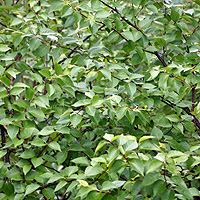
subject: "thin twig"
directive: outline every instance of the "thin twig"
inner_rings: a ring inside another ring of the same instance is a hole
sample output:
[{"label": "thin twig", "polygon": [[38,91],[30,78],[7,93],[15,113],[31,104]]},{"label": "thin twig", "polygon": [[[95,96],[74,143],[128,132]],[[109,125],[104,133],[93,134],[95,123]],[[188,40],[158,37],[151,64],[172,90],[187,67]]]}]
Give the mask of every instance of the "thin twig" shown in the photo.
[{"label": "thin twig", "polygon": [[61,200],[64,200],[66,195],[67,188],[66,187],[62,195]]},{"label": "thin twig", "polygon": [[[78,45],[76,46],[75,46],[67,56],[66,58],[63,58],[63,59],[58,62],[58,64],[60,64],[64,62],[66,59],[67,61],[67,58],[68,58],[79,48],[81,47]],[[92,35],[93,34],[89,35],[82,41],[84,42],[89,39]],[[101,30],[105,25],[104,24],[97,30]]]},{"label": "thin twig", "polygon": [[192,111],[194,111],[194,107],[195,99],[195,88],[193,86],[192,91]]},{"label": "thin twig", "polygon": [[99,1],[114,11],[119,15],[120,15],[121,18],[128,24],[134,28],[138,31],[142,33],[144,35],[145,35],[143,31],[137,26],[135,25],[123,16],[117,9],[118,8],[114,8],[103,1],[101,0]]},{"label": "thin twig", "polygon": [[46,148],[46,147],[58,137],[62,134],[60,133],[58,134],[45,145],[42,150],[38,153],[36,157],[38,158]]}]

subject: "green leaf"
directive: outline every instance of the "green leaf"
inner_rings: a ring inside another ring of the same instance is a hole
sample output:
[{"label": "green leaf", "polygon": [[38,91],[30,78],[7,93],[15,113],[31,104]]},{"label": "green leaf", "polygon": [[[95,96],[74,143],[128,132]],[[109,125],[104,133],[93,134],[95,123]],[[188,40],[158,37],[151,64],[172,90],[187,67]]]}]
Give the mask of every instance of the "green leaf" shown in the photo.
[{"label": "green leaf", "polygon": [[180,17],[180,15],[177,8],[176,7],[172,7],[171,10],[171,15],[170,15],[173,21],[176,21],[174,22],[178,21],[179,17]]},{"label": "green leaf", "polygon": [[57,0],[53,2],[50,7],[50,12],[56,11],[62,9],[64,5],[64,3],[62,1],[58,0]]},{"label": "green leaf", "polygon": [[0,151],[0,158],[1,158],[5,155],[6,155],[7,152],[5,151]]},{"label": "green leaf", "polygon": [[104,68],[103,68],[100,70],[103,75],[108,79],[111,81],[111,73],[108,69]]},{"label": "green leaf", "polygon": [[61,175],[57,173],[55,174],[48,180],[47,184],[52,183],[61,179],[63,179],[65,178]]},{"label": "green leaf", "polygon": [[74,159],[71,161],[78,164],[82,164],[89,165],[90,164],[87,158],[83,157],[79,157]]},{"label": "green leaf", "polygon": [[138,144],[136,140],[128,140],[123,146],[123,147],[126,152],[131,151],[134,149],[136,149],[138,146]]},{"label": "green leaf", "polygon": [[45,56],[48,52],[49,54],[50,47],[46,45],[42,44],[40,44],[40,46],[34,51],[33,52],[36,56],[41,57]]},{"label": "green leaf", "polygon": [[31,145],[35,146],[39,146],[40,147],[45,145],[44,141],[43,140],[39,138],[35,138],[31,143]]},{"label": "green leaf", "polygon": [[14,19],[11,24],[11,26],[16,26],[22,23],[23,21],[22,20],[18,18],[14,18]]},{"label": "green leaf", "polygon": [[55,92],[56,91],[53,85],[51,84],[47,84],[46,88],[49,95],[50,96],[52,96]]},{"label": "green leaf", "polygon": [[190,152],[192,152],[200,148],[200,146],[193,146],[190,148]]},{"label": "green leaf", "polygon": [[161,175],[157,172],[151,172],[147,174],[144,176],[144,178],[142,184],[143,186],[147,186],[153,184],[157,179],[158,181],[158,177]]},{"label": "green leaf", "polygon": [[150,142],[151,141],[145,141],[140,144],[139,143],[139,148],[140,152],[142,150],[150,150],[148,151],[153,150],[158,151],[158,147]]},{"label": "green leaf", "polygon": [[49,144],[48,146],[54,150],[57,150],[61,152],[61,148],[59,144],[55,141],[54,141],[50,143]]},{"label": "green leaf", "polygon": [[135,83],[131,82],[127,84],[125,84],[125,88],[128,94],[132,97],[133,97],[136,92],[136,87]]},{"label": "green leaf", "polygon": [[78,167],[76,166],[70,166],[66,168],[65,171],[67,176],[69,177],[73,174],[78,171]]},{"label": "green leaf", "polygon": [[159,120],[157,125],[162,127],[167,128],[171,127],[171,123],[169,121],[166,117],[164,117]]},{"label": "green leaf", "polygon": [[7,46],[9,45],[7,45],[0,44],[0,52],[5,52],[9,50],[11,48]]},{"label": "green leaf", "polygon": [[78,199],[78,197],[82,197],[86,195],[88,195],[89,192],[93,190],[93,188],[91,187],[85,186],[87,187],[83,186],[85,187],[81,187],[81,188],[78,192],[75,198]]},{"label": "green leaf", "polygon": [[87,114],[92,116],[96,116],[95,115],[96,110],[94,106],[87,106],[86,109]]},{"label": "green leaf", "polygon": [[154,136],[144,136],[139,139],[139,144],[143,141],[154,138]]},{"label": "green leaf", "polygon": [[119,38],[119,34],[114,31],[113,31],[109,34],[108,41],[111,43],[116,42]]},{"label": "green leaf", "polygon": [[62,181],[58,183],[54,191],[55,192],[59,191],[61,189],[66,185],[67,185],[67,182],[66,181]]},{"label": "green leaf", "polygon": [[35,157],[35,154],[33,150],[25,150],[20,156],[21,158],[28,159]]},{"label": "green leaf", "polygon": [[119,148],[118,150],[115,146],[111,146],[108,150],[108,156],[110,157],[107,159],[111,161],[114,160],[118,157],[120,153]]},{"label": "green leaf", "polygon": [[23,168],[23,172],[25,175],[31,170],[32,166],[33,165],[24,165]]},{"label": "green leaf", "polygon": [[39,166],[44,162],[42,158],[41,157],[37,158],[35,157],[31,159],[31,161],[33,164],[35,168]]},{"label": "green leaf", "polygon": [[56,62],[55,67],[55,69],[56,75],[60,75],[62,72],[62,67],[58,64]]},{"label": "green leaf", "polygon": [[12,123],[12,121],[10,119],[6,118],[2,119],[0,121],[1,126],[2,125],[8,125]]},{"label": "green leaf", "polygon": [[17,95],[21,94],[24,90],[24,88],[15,88],[15,87],[11,89],[10,94],[13,95]]},{"label": "green leaf", "polygon": [[44,127],[38,134],[41,135],[49,135],[54,132],[54,131],[53,127],[49,126]]},{"label": "green leaf", "polygon": [[171,180],[176,184],[182,187],[183,188],[187,189],[187,185],[186,184],[183,180],[179,175],[175,175],[171,177]]},{"label": "green leaf", "polygon": [[121,34],[128,40],[132,40],[133,42],[133,34],[132,33],[128,31],[125,31]]},{"label": "green leaf", "polygon": [[97,165],[93,166],[88,166],[85,171],[85,175],[88,177],[93,176],[97,176],[95,175],[99,174],[105,170],[101,167],[102,166]]},{"label": "green leaf", "polygon": [[142,33],[138,31],[134,31],[132,34],[132,40],[135,42],[141,38],[143,34]]},{"label": "green leaf", "polygon": [[77,181],[73,181],[69,186],[66,191],[66,192],[70,192],[73,188],[77,186],[79,182]]},{"label": "green leaf", "polygon": [[133,110],[128,110],[126,114],[127,117],[130,123],[133,124],[133,123],[135,119],[136,114],[135,113]]},{"label": "green leaf", "polygon": [[132,56],[131,61],[132,65],[137,65],[141,63],[142,59],[138,53],[136,53]]},{"label": "green leaf", "polygon": [[186,154],[183,153],[179,151],[173,150],[172,150],[167,154],[167,158],[178,157],[186,155]]},{"label": "green leaf", "polygon": [[13,141],[14,137],[15,139],[19,131],[19,127],[11,125],[12,126],[9,126],[7,130],[9,136]]},{"label": "green leaf", "polygon": [[47,78],[50,79],[51,78],[51,74],[49,70],[47,69],[43,69],[38,72]]},{"label": "green leaf", "polygon": [[34,79],[35,80],[41,84],[43,82],[42,77],[38,74],[34,73],[30,73],[31,75]]},{"label": "green leaf", "polygon": [[167,115],[166,118],[173,122],[179,122],[180,120],[179,116],[176,114],[170,114],[172,115]]},{"label": "green leaf", "polygon": [[112,14],[104,10],[99,10],[101,11],[97,11],[96,16],[96,18],[106,18]]},{"label": "green leaf", "polygon": [[199,6],[200,4],[200,0],[195,0],[195,1]]},{"label": "green leaf", "polygon": [[10,86],[10,80],[6,77],[0,77],[0,81],[6,86],[9,88]]},{"label": "green leaf", "polygon": [[62,10],[62,15],[63,13],[62,17],[65,17],[71,15],[73,12],[73,8],[69,7],[71,6],[65,5]]},{"label": "green leaf", "polygon": [[37,190],[40,186],[41,185],[35,184],[31,184],[27,186],[26,189],[25,195],[31,194],[33,192]]},{"label": "green leaf", "polygon": [[66,152],[60,151],[62,152],[58,152],[56,157],[58,164],[59,165],[66,161],[66,160],[68,156],[68,152]]},{"label": "green leaf", "polygon": [[72,114],[70,117],[71,122],[74,128],[82,121],[82,116],[78,114]]},{"label": "green leaf", "polygon": [[25,195],[23,194],[16,194],[15,199],[13,200],[23,200]]},{"label": "green leaf", "polygon": [[162,138],[163,134],[163,133],[160,129],[155,126],[154,127],[151,132],[151,135],[155,137],[159,140]]},{"label": "green leaf", "polygon": [[41,43],[39,39],[35,38],[31,38],[30,42],[29,40],[29,44],[31,51],[32,51],[36,50],[40,45]]},{"label": "green leaf", "polygon": [[72,106],[74,107],[78,107],[86,105],[91,104],[91,99],[83,99],[85,100],[80,100],[73,104]]},{"label": "green leaf", "polygon": [[139,159],[134,159],[130,162],[130,166],[131,168],[132,169],[137,172],[143,176],[144,176],[144,166],[143,162]]},{"label": "green leaf", "polygon": [[127,182],[125,181],[114,181],[112,182],[116,187],[117,188],[118,188],[122,186]]},{"label": "green leaf", "polygon": [[176,190],[181,194],[187,199],[189,200],[193,200],[194,199],[192,195],[188,189],[184,187],[177,186],[175,189]]},{"label": "green leaf", "polygon": [[41,112],[43,111],[36,108],[32,108],[29,110],[29,114],[30,112],[34,117],[39,118],[45,118],[45,116],[43,112]]},{"label": "green leaf", "polygon": [[126,114],[127,111],[127,107],[117,107],[116,111],[117,119],[118,120],[122,119]]},{"label": "green leaf", "polygon": [[156,170],[160,167],[163,163],[158,160],[154,159],[156,160],[152,160],[148,168],[147,173],[147,174]]},{"label": "green leaf", "polygon": [[3,193],[9,196],[9,195],[14,193],[14,189],[13,185],[9,182],[5,182],[2,188]]},{"label": "green leaf", "polygon": [[163,38],[157,37],[155,39],[158,44],[165,47],[166,46],[166,42]]},{"label": "green leaf", "polygon": [[96,155],[97,151],[98,151],[104,146],[108,143],[108,142],[102,140],[102,141],[99,142],[96,148],[95,153]]},{"label": "green leaf", "polygon": [[113,183],[109,181],[104,181],[102,185],[102,190],[104,191],[108,190],[107,191],[112,189],[117,187],[116,186],[114,183]]},{"label": "green leaf", "polygon": [[105,139],[109,141],[111,141],[114,136],[113,134],[107,134],[107,133],[102,137]]},{"label": "green leaf", "polygon": [[156,181],[153,185],[153,190],[154,196],[161,194],[162,192],[166,190],[166,185],[165,181],[161,180]]}]

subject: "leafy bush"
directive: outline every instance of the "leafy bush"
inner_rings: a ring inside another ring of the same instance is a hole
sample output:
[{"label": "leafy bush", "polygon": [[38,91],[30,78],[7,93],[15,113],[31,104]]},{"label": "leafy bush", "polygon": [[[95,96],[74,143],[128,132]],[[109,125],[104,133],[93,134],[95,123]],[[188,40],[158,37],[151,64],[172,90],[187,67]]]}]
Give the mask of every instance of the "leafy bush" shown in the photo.
[{"label": "leafy bush", "polygon": [[24,1],[20,0],[4,0],[0,7],[1,22],[0,49],[0,99],[0,126],[1,130],[0,169],[0,200],[58,199],[115,200],[133,199],[138,200],[146,199],[163,200],[184,199],[199,199],[200,195],[200,149],[200,106],[199,99],[200,79],[199,50],[200,32],[199,28],[200,0],[191,1],[173,0],[160,1],[146,0],[133,0],[119,1],[103,0],[79,1],[75,0],[67,1],[57,0],[53,1],[41,0]]}]

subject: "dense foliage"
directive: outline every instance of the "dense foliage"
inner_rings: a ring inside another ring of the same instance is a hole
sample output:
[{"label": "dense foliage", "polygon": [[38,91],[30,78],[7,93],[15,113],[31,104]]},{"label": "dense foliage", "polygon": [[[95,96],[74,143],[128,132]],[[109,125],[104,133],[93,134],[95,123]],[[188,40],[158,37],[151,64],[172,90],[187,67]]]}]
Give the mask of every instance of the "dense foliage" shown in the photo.
[{"label": "dense foliage", "polygon": [[200,16],[200,0],[191,1],[173,0],[158,1],[148,0],[128,0],[124,1],[104,0],[79,1],[75,0],[32,0],[28,1],[16,0],[3,0],[0,6],[1,23],[0,48],[0,127],[1,132],[0,143],[0,200],[62,199],[113,200],[135,199],[169,200],[178,199],[187,200],[200,198],[200,105],[199,101],[200,77],[200,32],[199,28]]}]

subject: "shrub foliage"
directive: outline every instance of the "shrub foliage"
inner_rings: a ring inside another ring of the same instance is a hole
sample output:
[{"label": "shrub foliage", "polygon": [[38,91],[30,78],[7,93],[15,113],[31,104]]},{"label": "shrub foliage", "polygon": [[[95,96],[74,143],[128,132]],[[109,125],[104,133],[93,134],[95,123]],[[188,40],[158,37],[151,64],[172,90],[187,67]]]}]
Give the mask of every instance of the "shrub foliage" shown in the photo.
[{"label": "shrub foliage", "polygon": [[168,200],[179,199],[185,200],[200,199],[200,177],[200,147],[199,143],[200,135],[200,106],[199,99],[200,79],[199,50],[200,32],[199,28],[200,16],[200,1],[168,0],[163,1],[143,0],[128,0],[124,1],[102,0],[81,1],[75,0],[32,0],[28,1],[16,0],[3,0],[0,6],[1,23],[0,48],[0,126],[1,130],[0,167],[0,200],[62,199],[113,200],[136,199]]}]

